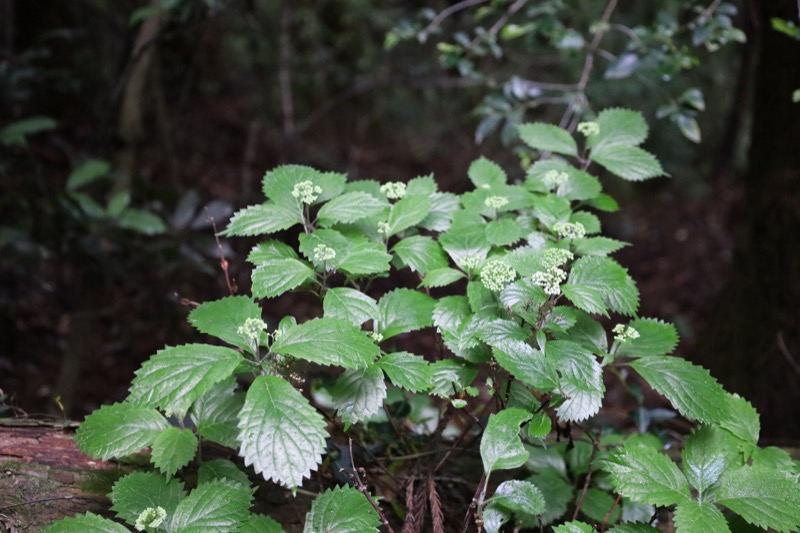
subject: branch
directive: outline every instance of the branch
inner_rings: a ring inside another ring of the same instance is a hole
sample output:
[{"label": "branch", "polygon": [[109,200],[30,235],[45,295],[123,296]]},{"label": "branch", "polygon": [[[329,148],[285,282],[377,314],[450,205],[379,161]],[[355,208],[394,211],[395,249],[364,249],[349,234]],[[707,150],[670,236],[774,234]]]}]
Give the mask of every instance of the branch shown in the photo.
[{"label": "branch", "polygon": [[483,3],[485,3],[489,0],[463,0],[451,6],[450,6],[439,13],[432,19],[428,26],[425,27],[420,34],[425,34],[437,28],[445,19],[458,12]]}]

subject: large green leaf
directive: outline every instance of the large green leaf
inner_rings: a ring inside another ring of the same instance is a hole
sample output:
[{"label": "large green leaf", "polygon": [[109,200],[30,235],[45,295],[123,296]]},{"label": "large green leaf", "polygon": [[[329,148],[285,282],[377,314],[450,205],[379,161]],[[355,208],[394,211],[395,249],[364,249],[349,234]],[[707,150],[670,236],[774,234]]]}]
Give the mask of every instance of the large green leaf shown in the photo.
[{"label": "large green leaf", "polygon": [[488,475],[495,470],[516,468],[523,465],[527,461],[529,454],[523,445],[519,433],[521,423],[528,421],[532,417],[530,413],[518,408],[508,408],[490,416],[480,444],[480,451],[485,473]]},{"label": "large green leaf", "polygon": [[647,318],[638,318],[627,324],[638,332],[639,337],[622,343],[617,353],[618,355],[636,357],[665,355],[673,351],[678,342],[678,336],[677,331],[673,325],[657,319]]},{"label": "large green leaf", "polygon": [[116,516],[129,524],[134,525],[141,512],[148,508],[162,507],[166,511],[167,516],[171,516],[180,502],[185,496],[183,482],[177,479],[168,479],[164,476],[153,472],[133,472],[119,479],[114,485],[109,497],[113,504],[111,508],[116,514]]},{"label": "large green leaf", "polygon": [[730,533],[727,521],[718,508],[712,503],[703,503],[693,500],[692,501],[684,502],[676,506],[673,517],[677,532],[701,532]]},{"label": "large green leaf", "polygon": [[237,330],[243,325],[247,319],[261,319],[261,309],[252,299],[246,296],[229,296],[218,300],[204,303],[194,309],[189,315],[188,320],[199,332],[214,336],[228,343],[248,351],[252,350],[250,338]]},{"label": "large green leaf", "polygon": [[746,466],[730,469],[722,476],[716,498],[718,503],[727,507],[741,516],[748,522],[765,529],[770,528],[780,532],[800,531],[800,485],[795,476],[789,476],[771,469]]},{"label": "large green leaf", "polygon": [[233,379],[220,382],[198,398],[191,407],[189,414],[197,429],[198,436],[230,448],[238,448],[238,415],[244,403],[244,394],[240,392],[234,392],[235,385]]},{"label": "large green leaf", "polygon": [[497,186],[506,184],[507,180],[507,174],[499,165],[484,157],[482,157],[472,162],[468,170],[468,176],[476,188],[489,187]]},{"label": "large green leaf", "polygon": [[606,491],[595,488],[589,488],[585,493],[581,508],[581,513],[597,523],[601,523],[605,521],[607,523],[612,524],[618,521],[621,513],[620,506],[615,505],[615,498]]},{"label": "large green leaf", "polygon": [[42,533],[129,533],[129,530],[120,524],[89,512],[67,518],[54,522],[43,529]]},{"label": "large green leaf", "polygon": [[247,261],[257,266],[262,263],[273,260],[286,259],[297,259],[298,255],[294,248],[282,242],[273,239],[269,239],[253,247],[248,256]]},{"label": "large green leaf", "polygon": [[348,369],[337,378],[336,383],[331,392],[333,404],[342,419],[347,426],[368,419],[380,410],[387,395],[383,372],[379,366],[373,364],[363,368]]},{"label": "large green leaf", "polygon": [[424,236],[417,235],[406,238],[400,241],[394,246],[392,251],[398,255],[405,265],[406,265],[413,271],[425,274],[432,270],[443,268],[448,266],[448,261],[440,245],[430,237]]},{"label": "large green leaf", "polygon": [[664,395],[681,414],[691,419],[707,423],[717,423],[724,418],[727,395],[719,383],[705,369],[680,358],[665,356],[656,356],[636,360],[630,364],[655,390]]},{"label": "large green leaf", "polygon": [[[639,291],[626,269],[613,260],[606,257],[585,256],[575,261],[572,267],[568,281],[569,285],[576,287],[583,287],[594,291],[599,294],[604,304],[610,309],[624,315],[635,315],[639,302]],[[590,313],[594,311],[583,308]],[[569,296],[565,289],[565,295]]]},{"label": "large green leaf", "polygon": [[577,255],[585,255],[606,256],[619,250],[629,245],[629,243],[605,237],[591,237],[573,240],[573,249]]},{"label": "large green leaf", "polygon": [[377,303],[374,299],[363,293],[354,289],[343,287],[339,287],[328,290],[325,295],[323,302],[323,309],[326,318],[340,318],[345,320],[358,327],[368,320],[376,319],[379,315]]},{"label": "large green leaf", "polygon": [[386,234],[387,238],[420,223],[428,214],[431,208],[431,204],[429,198],[425,196],[406,196],[393,205],[390,211],[387,223],[389,228]]},{"label": "large green leaf", "polygon": [[546,505],[543,495],[535,485],[529,481],[517,480],[510,480],[504,482],[499,485],[491,499],[492,502],[518,514],[526,515],[534,517],[544,512]]},{"label": "large green leaf", "polygon": [[241,529],[239,529],[238,533],[284,533],[284,530],[280,524],[270,517],[263,515],[250,515],[249,519],[243,525]]},{"label": "large green leaf", "polygon": [[197,452],[198,444],[197,438],[191,430],[174,427],[170,427],[158,434],[152,444],[151,461],[161,472],[170,477],[192,460]]},{"label": "large green leaf", "polygon": [[388,203],[365,192],[360,192],[356,191],[343,194],[333,199],[321,207],[318,214],[318,220],[322,226],[328,226],[337,223],[352,223],[362,219],[372,217],[380,214],[389,207]]},{"label": "large green leaf", "polygon": [[311,320],[290,329],[281,335],[272,346],[272,351],[279,354],[291,356],[324,365],[336,365],[348,368],[356,368],[365,366],[377,358],[380,353],[379,347],[357,327],[343,319],[326,317]]},{"label": "large green leaf", "polygon": [[188,495],[177,507],[167,530],[174,532],[209,533],[218,533],[222,531],[237,531],[240,525],[246,521],[249,516],[249,508],[251,504],[253,490],[238,484],[220,480],[216,480],[199,486]]},{"label": "large green leaf", "polygon": [[267,261],[259,264],[252,274],[252,293],[255,298],[272,298],[280,295],[299,286],[307,281],[314,279],[314,271],[307,263],[298,259],[287,258]]},{"label": "large green leaf", "polygon": [[163,409],[181,416],[185,414],[193,402],[216,383],[230,376],[244,358],[240,353],[229,348],[200,344],[188,344],[175,347],[168,347],[155,354],[136,372],[136,377],[133,381],[129,397],[130,402]]},{"label": "large green leaf", "polygon": [[118,403],[104,406],[87,416],[76,432],[75,440],[79,448],[88,455],[105,460],[113,458],[126,456],[137,452],[143,448],[151,445],[156,436],[162,431],[169,427],[167,420],[156,410],[148,407],[138,406],[128,403]]},{"label": "large green leaf", "polygon": [[401,387],[412,392],[422,392],[428,390],[432,385],[433,374],[431,366],[423,357],[406,352],[396,352],[387,355],[378,360],[377,364],[386,374],[394,385]]},{"label": "large green leaf", "polygon": [[247,474],[231,461],[224,459],[214,459],[203,462],[198,469],[197,474],[197,483],[200,485],[216,480],[226,480],[229,482],[237,483],[249,488],[252,484],[249,479]]},{"label": "large green leaf", "polygon": [[291,227],[302,222],[302,213],[296,204],[288,205],[268,202],[261,204],[247,207],[235,213],[225,230],[221,234],[227,236],[250,236],[271,234]]},{"label": "large green leaf", "polygon": [[555,192],[558,196],[571,200],[587,200],[595,198],[599,195],[602,189],[598,178],[574,167],[563,160],[553,158],[545,160],[540,160],[533,164],[528,171],[525,186],[530,190],[538,192],[548,192],[551,188],[547,182],[553,171],[559,176],[562,172],[568,177],[556,187]]},{"label": "large green leaf", "polygon": [[720,426],[741,441],[753,445],[758,443],[760,431],[760,418],[758,413],[752,405],[745,399],[735,394],[728,394],[726,400],[725,409],[725,413],[719,423]]},{"label": "large green leaf", "polygon": [[422,287],[431,287],[429,288],[443,287],[451,284],[464,278],[465,274],[458,270],[450,268],[441,268],[439,269],[431,270],[425,275],[420,285]]},{"label": "large green leaf", "polygon": [[378,532],[381,520],[377,513],[364,495],[355,488],[339,486],[326,491],[317,497],[312,504],[311,509],[306,516],[304,533],[334,532],[339,533],[359,533]]},{"label": "large green leaf", "polygon": [[483,225],[470,225],[451,229],[439,236],[439,242],[444,249],[461,269],[466,269],[464,263],[464,259],[474,258],[481,263],[485,259],[491,247],[487,241],[485,235],[485,230]]},{"label": "large green leaf", "polygon": [[567,421],[581,421],[594,415],[599,411],[605,390],[602,378],[602,368],[592,353],[578,344],[568,341],[551,341],[546,344],[545,351],[545,356],[560,373],[559,389],[565,400],[556,410],[560,419]]},{"label": "large green leaf", "polygon": [[555,125],[544,123],[531,123],[518,126],[519,135],[522,141],[531,147],[543,152],[553,152],[573,156],[577,156],[577,146],[575,141],[571,134],[566,130]]},{"label": "large green leaf", "polygon": [[498,221],[493,220],[487,223],[485,230],[486,241],[495,246],[508,246],[517,243],[526,235],[527,231],[516,221],[512,219],[503,219]]},{"label": "large green leaf", "polygon": [[470,385],[477,375],[477,370],[474,365],[454,359],[442,359],[431,364],[433,384],[431,388],[431,394],[446,398],[452,397],[455,392],[461,391],[466,387]]},{"label": "large green leaf", "polygon": [[265,173],[262,183],[262,188],[264,195],[278,203],[297,206],[299,202],[292,194],[295,185],[301,182],[309,181],[322,189],[314,203],[321,203],[341,194],[344,189],[346,181],[346,175],[330,172],[324,173],[310,167],[298,165],[283,165]]},{"label": "large green leaf", "polygon": [[648,125],[640,112],[619,108],[610,108],[602,111],[598,116],[596,121],[599,127],[599,133],[591,136],[587,139],[587,146],[595,150],[613,146],[639,146],[648,136]]},{"label": "large green leaf", "polygon": [[376,274],[381,274],[389,271],[392,256],[386,252],[386,248],[384,244],[365,241],[353,243],[347,251],[346,255],[338,263],[338,268],[348,274],[358,276]]},{"label": "large green leaf", "polygon": [[720,441],[725,438],[725,434],[713,426],[699,426],[686,440],[682,454],[683,471],[691,485],[697,490],[701,497],[706,490],[716,483],[730,462],[729,454],[725,450],[724,443]]},{"label": "large green leaf", "polygon": [[632,146],[606,146],[592,150],[591,159],[607,169],[607,170],[628,181],[640,181],[663,175],[666,175],[659,161],[650,153],[640,148]]},{"label": "large green leaf", "polygon": [[525,342],[519,341],[500,343],[493,351],[493,355],[499,364],[519,380],[531,386],[538,391],[550,391],[558,386],[558,377],[552,364],[540,351],[535,349]]},{"label": "large green leaf", "polygon": [[399,288],[384,295],[379,302],[380,317],[379,322],[379,330],[385,340],[399,334],[421,329],[433,325],[432,314],[436,301],[424,293],[409,289]]},{"label": "large green leaf", "polygon": [[320,463],[327,435],[323,418],[298,391],[282,378],[270,376],[259,376],[249,388],[243,409],[240,414],[240,454],[248,465],[252,464],[256,472],[262,474],[264,478],[291,487],[300,486],[304,478]]},{"label": "large green leaf", "polygon": [[441,232],[446,230],[450,227],[453,213],[458,210],[460,204],[459,197],[451,193],[441,193],[437,192],[430,196],[431,207],[429,213],[419,224],[419,226],[431,231]]},{"label": "large green leaf", "polygon": [[667,456],[650,447],[633,445],[621,448],[605,461],[603,468],[611,474],[612,483],[616,491],[631,500],[652,505],[665,506],[687,502],[691,499],[689,484],[674,462]]}]

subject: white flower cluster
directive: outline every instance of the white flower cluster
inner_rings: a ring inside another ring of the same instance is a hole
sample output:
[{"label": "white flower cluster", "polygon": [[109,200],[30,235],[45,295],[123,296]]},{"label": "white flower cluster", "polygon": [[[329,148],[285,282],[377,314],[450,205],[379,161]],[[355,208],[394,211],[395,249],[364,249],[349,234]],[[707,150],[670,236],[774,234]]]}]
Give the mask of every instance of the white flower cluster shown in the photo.
[{"label": "white flower cluster", "polygon": [[577,128],[578,132],[585,136],[596,135],[600,132],[599,124],[596,122],[590,121],[592,122],[582,122],[578,124]]},{"label": "white flower cluster", "polygon": [[488,207],[495,209],[499,209],[503,207],[509,203],[508,198],[503,196],[493,195],[495,196],[490,196],[485,199],[484,204]]},{"label": "white flower cluster", "polygon": [[480,273],[481,281],[485,287],[493,291],[500,291],[509,283],[513,281],[516,277],[516,272],[510,265],[503,261],[499,260],[492,260],[485,264]]},{"label": "white flower cluster", "polygon": [[166,517],[166,512],[164,508],[160,506],[156,507],[149,507],[142,511],[136,520],[135,525],[135,529],[138,531],[144,531],[147,527],[156,528],[162,524]]},{"label": "white flower cluster", "polygon": [[320,243],[314,249],[313,253],[314,261],[319,263],[335,259],[336,255],[336,251],[332,248],[324,244]]},{"label": "white flower cluster", "polygon": [[369,332],[368,335],[371,338],[377,343],[379,343],[383,340],[384,336],[381,333],[377,332]]},{"label": "white flower cluster", "polygon": [[543,181],[544,185],[549,189],[553,189],[565,183],[569,180],[569,175],[563,171],[551,170],[544,174]]},{"label": "white flower cluster", "polygon": [[255,318],[249,318],[245,320],[244,324],[237,328],[237,333],[257,342],[260,338],[261,332],[266,329],[267,325],[263,320]]},{"label": "white flower cluster", "polygon": [[461,260],[461,265],[464,269],[468,270],[472,270],[476,268],[480,262],[480,258],[474,254],[469,256],[465,257]]},{"label": "white flower cluster", "polygon": [[558,295],[561,291],[560,284],[567,279],[567,273],[562,269],[556,266],[553,266],[544,271],[535,272],[532,276],[532,282],[539,286],[541,286],[546,294],[551,295]]},{"label": "white flower cluster", "polygon": [[406,193],[406,184],[402,182],[388,182],[380,186],[380,191],[386,194],[389,199],[399,199],[404,197]]},{"label": "white flower cluster", "polygon": [[548,269],[555,267],[559,267],[563,265],[574,258],[574,254],[568,250],[559,248],[550,248],[545,251],[542,261],[543,266]]},{"label": "white flower cluster", "polygon": [[585,227],[579,222],[574,223],[568,222],[560,222],[553,225],[553,229],[561,238],[578,239],[585,237],[586,233]]},{"label": "white flower cluster", "polygon": [[639,331],[630,326],[621,324],[617,324],[612,330],[615,335],[615,340],[620,343],[623,343],[640,337]]},{"label": "white flower cluster", "polygon": [[295,184],[291,194],[294,197],[300,199],[301,202],[305,204],[310,204],[314,202],[322,191],[321,187],[314,185],[312,181],[307,180],[296,184]]},{"label": "white flower cluster", "polygon": [[379,222],[377,226],[377,232],[380,234],[388,234],[390,228],[388,222]]}]

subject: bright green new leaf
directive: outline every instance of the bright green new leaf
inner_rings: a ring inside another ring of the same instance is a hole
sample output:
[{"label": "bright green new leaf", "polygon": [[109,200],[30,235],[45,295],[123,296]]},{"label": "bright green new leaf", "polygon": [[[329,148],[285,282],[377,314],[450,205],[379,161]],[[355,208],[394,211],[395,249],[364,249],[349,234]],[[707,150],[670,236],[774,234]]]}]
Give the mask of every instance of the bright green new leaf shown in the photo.
[{"label": "bright green new leaf", "polygon": [[533,415],[533,417],[527,427],[527,434],[529,439],[543,439],[552,431],[552,422],[547,413],[540,412]]},{"label": "bright green new leaf", "polygon": [[716,501],[740,515],[748,522],[765,529],[770,528],[780,532],[800,531],[800,485],[795,476],[789,476],[773,470],[745,465],[734,469],[729,469],[722,476],[716,496]]},{"label": "bright green new leaf", "polygon": [[628,181],[640,181],[664,175],[666,175],[659,161],[650,153],[640,148],[632,146],[607,146],[594,149],[591,154],[591,159],[607,169],[612,173]]},{"label": "bright green new leaf", "polygon": [[228,343],[250,352],[252,343],[251,339],[243,332],[237,330],[244,325],[246,319],[261,319],[261,309],[252,299],[246,296],[229,296],[218,300],[204,303],[192,310],[188,317],[189,323],[202,333],[214,336]]},{"label": "bright green new leaf", "polygon": [[518,126],[519,135],[521,140],[529,146],[542,152],[553,152],[573,156],[577,156],[577,146],[575,141],[571,134],[566,130],[552,124],[540,123],[531,123]]},{"label": "bright green new leaf", "polygon": [[129,530],[120,524],[90,512],[67,518],[54,522],[43,529],[41,533],[129,533]]},{"label": "bright green new leaf", "polygon": [[314,271],[307,263],[298,259],[288,259],[269,260],[258,265],[252,274],[252,293],[255,298],[273,298],[293,289],[314,278]]},{"label": "bright green new leaf", "polygon": [[323,301],[323,309],[326,318],[338,318],[343,319],[358,327],[368,320],[376,319],[379,314],[377,303],[374,299],[359,291],[354,289],[343,287],[337,287],[327,291]]},{"label": "bright green new leaf", "polygon": [[735,450],[726,450],[726,434],[713,426],[699,426],[686,440],[682,454],[683,471],[689,482],[698,492],[701,500],[705,491],[717,482],[727,467],[733,459],[730,452]]},{"label": "bright green new leaf", "polygon": [[519,408],[508,408],[490,416],[480,444],[480,451],[485,473],[488,475],[495,470],[516,468],[523,465],[527,461],[529,454],[523,445],[519,435],[521,423],[528,421],[533,415]]},{"label": "bright green new leaf", "polygon": [[108,495],[113,504],[111,508],[119,519],[123,520],[129,524],[134,526],[141,512],[148,508],[162,507],[170,517],[180,502],[186,496],[183,483],[177,479],[168,479],[164,476],[153,472],[133,472],[119,479],[113,486],[112,492]]},{"label": "bright green new leaf", "polygon": [[348,368],[357,368],[365,366],[377,358],[380,353],[378,346],[362,331],[357,327],[343,319],[326,317],[311,320],[290,329],[279,337],[272,346],[272,351],[279,354],[291,356],[324,365],[336,365]]},{"label": "bright green new leaf", "polygon": [[422,392],[428,390],[432,385],[433,374],[431,366],[423,357],[406,352],[396,352],[387,355],[378,360],[377,364],[386,374],[394,385],[403,388],[412,392]]},{"label": "bright green new leaf", "polygon": [[421,287],[430,287],[428,288],[443,287],[449,285],[464,278],[465,274],[458,270],[450,268],[442,268],[429,271],[423,278],[420,284]]},{"label": "bright green new leaf", "polygon": [[493,220],[487,223],[485,231],[486,241],[495,246],[506,246],[514,244],[521,240],[525,236],[527,232],[519,223],[512,219],[504,219],[497,221]]},{"label": "bright green new leaf", "polygon": [[263,515],[250,515],[249,518],[238,531],[238,533],[284,533],[284,530],[280,524],[270,517]]},{"label": "bright green new leaf", "polygon": [[552,364],[540,351],[535,349],[525,342],[515,341],[501,344],[493,349],[494,357],[500,365],[519,380],[539,391],[549,391],[555,389],[558,385],[558,376]]},{"label": "bright green new leaf", "polygon": [[425,274],[432,270],[444,268],[448,266],[448,261],[446,256],[440,245],[430,237],[424,236],[416,235],[404,239],[400,241],[394,246],[392,250],[403,262],[407,266],[413,271]]},{"label": "bright green new leaf", "polygon": [[665,356],[656,356],[639,359],[631,363],[631,367],[635,370],[657,391],[666,397],[680,413],[688,418],[706,423],[718,423],[724,418],[727,394],[718,382],[703,368],[681,358]]},{"label": "bright green new leaf", "polygon": [[627,109],[612,108],[601,111],[596,121],[599,127],[599,133],[591,136],[587,139],[587,145],[594,150],[616,146],[639,146],[648,136],[648,126],[641,113]]},{"label": "bright green new leaf", "polygon": [[99,458],[104,460],[131,455],[150,445],[158,434],[170,426],[165,418],[157,410],[147,407],[134,405],[129,403],[117,403],[104,406],[87,416],[76,432],[75,441],[81,450],[92,457]]},{"label": "bright green new leaf", "polygon": [[261,473],[265,479],[274,481],[289,487],[301,486],[303,478],[308,477],[321,461],[321,456],[325,449],[325,440],[328,436],[323,418],[308,402],[303,395],[282,378],[270,376],[258,376],[248,390],[244,406],[240,414],[240,454],[244,459],[246,465],[252,465],[257,473]]},{"label": "bright green new leaf", "polygon": [[248,519],[253,490],[238,484],[220,480],[216,480],[199,486],[190,493],[177,507],[168,527],[168,531],[189,531],[193,533],[218,533],[222,531],[236,531],[241,524]]},{"label": "bright green new leaf", "polygon": [[217,384],[198,398],[191,407],[189,414],[197,429],[197,434],[204,439],[209,440],[230,448],[238,448],[238,415],[244,403],[244,393],[234,391],[235,384],[232,378]]},{"label": "bright green new leaf", "polygon": [[693,500],[692,501],[684,502],[676,506],[673,517],[677,532],[701,532],[730,533],[727,521],[719,509],[712,503],[703,503]]},{"label": "bright green new leaf", "polygon": [[248,488],[252,485],[247,474],[231,461],[224,459],[213,459],[202,463],[198,469],[198,485],[202,485],[215,480],[227,480],[228,482],[237,483]]},{"label": "bright green new leaf", "polygon": [[556,410],[560,419],[567,421],[581,421],[594,415],[599,411],[605,390],[602,378],[602,368],[592,353],[578,344],[567,341],[549,341],[545,349],[545,356],[560,373],[559,389],[565,400]]},{"label": "bright green new leaf", "polygon": [[175,347],[168,347],[155,354],[137,371],[130,390],[129,402],[159,408],[182,416],[197,398],[216,384],[230,376],[237,367],[244,359],[240,353],[229,348],[200,344],[188,344]]},{"label": "bright green new leaf", "polygon": [[674,462],[667,456],[649,447],[632,445],[621,448],[605,461],[603,468],[611,474],[612,483],[615,490],[634,501],[654,505],[665,506],[690,501],[691,497],[689,484]]},{"label": "bright green new leaf", "polygon": [[331,200],[320,208],[318,218],[320,225],[327,226],[338,223],[352,223],[362,219],[376,216],[388,209],[389,204],[383,200],[364,192],[348,192]]},{"label": "bright green new leaf", "polygon": [[409,289],[399,288],[384,295],[379,302],[379,331],[385,339],[404,333],[421,329],[432,325],[432,314],[436,301],[424,293]]},{"label": "bright green new leaf", "polygon": [[226,236],[250,236],[270,234],[287,229],[302,222],[302,213],[296,204],[287,205],[268,202],[266,203],[247,207],[235,213],[225,230],[220,233]]},{"label": "bright green new leaf", "polygon": [[378,532],[381,522],[380,518],[365,496],[355,488],[339,486],[328,490],[317,497],[312,504],[311,509],[306,516],[304,533],[334,532],[339,533],[361,533]]},{"label": "bright green new leaf", "polygon": [[169,478],[193,459],[197,451],[198,445],[197,439],[191,430],[174,427],[170,427],[158,434],[152,444],[151,462]]},{"label": "bright green new leaf", "polygon": [[[568,280],[569,285],[590,289],[600,294],[603,302],[609,309],[624,315],[632,315],[636,313],[639,303],[639,291],[626,269],[610,258],[604,257],[584,256],[574,262]],[[578,306],[589,312],[594,312],[588,309]]]},{"label": "bright green new leaf", "polygon": [[476,188],[482,188],[485,186],[491,189],[492,187],[506,184],[507,180],[507,174],[499,165],[484,157],[482,157],[472,162],[468,170],[468,176]]},{"label": "bright green new leaf", "polygon": [[387,223],[388,227],[386,234],[387,238],[420,223],[428,214],[431,208],[431,204],[429,198],[425,196],[406,196],[391,206]]},{"label": "bright green new leaf", "polygon": [[622,343],[617,353],[621,356],[639,357],[664,355],[672,352],[678,343],[678,333],[673,325],[657,319],[647,318],[639,318],[632,321],[627,325],[634,328],[639,333],[639,337]]},{"label": "bright green new leaf", "polygon": [[330,392],[334,406],[340,416],[347,426],[367,419],[376,414],[381,408],[387,393],[383,372],[379,366],[373,364],[363,368],[348,369],[337,378],[336,383]]}]

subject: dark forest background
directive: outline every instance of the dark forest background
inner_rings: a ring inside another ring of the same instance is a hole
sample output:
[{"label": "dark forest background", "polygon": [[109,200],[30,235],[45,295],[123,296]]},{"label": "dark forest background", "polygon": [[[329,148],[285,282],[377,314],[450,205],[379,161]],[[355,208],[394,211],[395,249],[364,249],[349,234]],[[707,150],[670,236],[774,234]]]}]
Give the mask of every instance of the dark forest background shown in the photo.
[{"label": "dark forest background", "polygon": [[[404,41],[387,50],[386,33],[415,18],[421,8],[446,9],[448,2],[197,0],[0,0],[0,377],[0,416],[60,414],[79,419],[102,404],[122,399],[137,367],[160,348],[197,338],[185,321],[189,302],[215,299],[229,293],[221,258],[241,292],[248,290],[247,240],[215,240],[233,210],[261,201],[260,178],[265,171],[285,162],[347,172],[352,179],[405,180],[432,172],[444,190],[467,190],[466,168],[480,154],[517,169],[519,161],[498,133],[475,142],[488,87],[441,66],[435,39]],[[596,107],[624,106],[643,111],[653,130],[647,149],[658,155],[671,177],[641,184],[605,183],[622,208],[602,219],[608,234],[634,244],[616,255],[641,285],[641,314],[675,322],[683,337],[678,353],[707,367],[727,388],[750,399],[761,413],[765,440],[794,445],[800,436],[800,103],[792,103],[792,92],[800,88],[800,40],[772,28],[774,18],[799,24],[798,4],[792,0],[735,1],[735,24],[747,34],[747,44],[730,43],[716,53],[697,52],[698,67],[672,80],[679,92],[696,86],[704,93],[705,110],[696,117],[703,141],[690,143],[672,121],[656,118],[664,95],[636,77],[610,85],[600,69],[589,85]],[[574,79],[569,57],[517,55],[505,58],[502,68],[538,78]],[[656,3],[620,2],[613,20],[646,24],[691,2],[670,0]],[[566,26],[584,29],[599,19],[605,3],[575,1],[568,3]],[[304,298],[292,296],[263,303],[269,316],[303,315]],[[557,120],[563,108],[528,109],[523,120]]]}]

